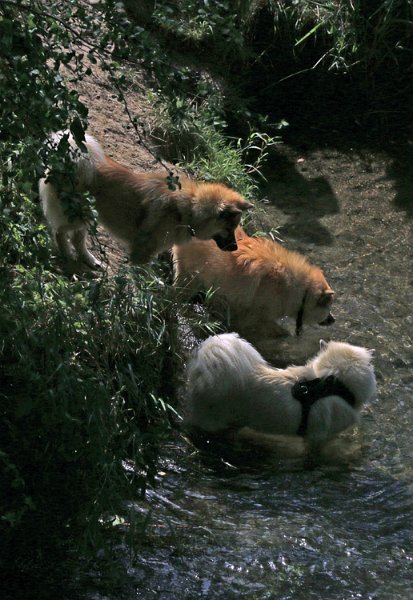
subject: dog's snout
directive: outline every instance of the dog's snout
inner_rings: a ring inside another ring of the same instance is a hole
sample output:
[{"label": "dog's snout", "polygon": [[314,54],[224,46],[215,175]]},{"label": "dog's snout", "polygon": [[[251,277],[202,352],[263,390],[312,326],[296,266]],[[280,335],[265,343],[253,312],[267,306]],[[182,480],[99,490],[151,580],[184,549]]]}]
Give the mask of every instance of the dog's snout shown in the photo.
[{"label": "dog's snout", "polygon": [[331,313],[330,313],[326,319],[319,323],[319,325],[326,326],[332,325],[335,321],[335,319]]},{"label": "dog's snout", "polygon": [[213,237],[213,238],[219,248],[224,251],[233,251],[237,250],[238,247],[236,242],[235,237],[224,237],[220,235],[217,235]]}]

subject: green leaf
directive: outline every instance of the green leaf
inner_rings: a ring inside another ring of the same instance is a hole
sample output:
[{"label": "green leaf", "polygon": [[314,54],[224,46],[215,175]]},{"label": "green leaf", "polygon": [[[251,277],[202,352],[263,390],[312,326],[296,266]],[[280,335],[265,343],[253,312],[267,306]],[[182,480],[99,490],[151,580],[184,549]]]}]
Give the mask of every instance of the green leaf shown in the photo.
[{"label": "green leaf", "polygon": [[299,45],[303,42],[308,38],[313,35],[316,31],[326,23],[326,20],[322,21],[316,25],[295,43],[295,47]]}]

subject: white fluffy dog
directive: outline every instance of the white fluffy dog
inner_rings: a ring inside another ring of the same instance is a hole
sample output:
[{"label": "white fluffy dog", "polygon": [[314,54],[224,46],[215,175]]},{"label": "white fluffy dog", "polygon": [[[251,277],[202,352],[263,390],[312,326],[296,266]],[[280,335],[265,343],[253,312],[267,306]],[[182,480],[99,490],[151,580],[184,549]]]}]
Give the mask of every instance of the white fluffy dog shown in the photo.
[{"label": "white fluffy dog", "polygon": [[363,403],[372,399],[377,392],[371,351],[345,343],[320,341],[320,352],[303,366],[291,366],[285,369],[276,369],[269,365],[250,343],[233,333],[213,336],[202,343],[188,366],[188,385],[187,389],[190,414],[187,421],[189,425],[211,433],[238,430],[246,427],[263,434],[282,435],[299,435],[312,442],[324,442],[358,422],[359,412]]}]

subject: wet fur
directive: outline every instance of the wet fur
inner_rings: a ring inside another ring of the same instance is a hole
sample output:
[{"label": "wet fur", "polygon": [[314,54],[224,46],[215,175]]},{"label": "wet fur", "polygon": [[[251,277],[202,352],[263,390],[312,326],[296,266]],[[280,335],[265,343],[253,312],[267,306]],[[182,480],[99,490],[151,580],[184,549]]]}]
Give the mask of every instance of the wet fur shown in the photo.
[{"label": "wet fur", "polygon": [[235,333],[212,336],[203,342],[189,363],[187,370],[187,398],[189,414],[186,425],[208,432],[216,433],[225,431],[236,432],[239,438],[266,445],[272,441],[271,436],[295,436],[301,423],[302,409],[300,402],[292,396],[291,389],[298,379],[324,378],[334,374],[355,396],[355,406],[351,406],[341,397],[333,395],[317,400],[310,409],[305,439],[314,442],[325,442],[358,422],[360,409],[364,403],[373,399],[376,393],[376,384],[372,363],[372,354],[367,349],[340,342],[321,342],[320,352],[303,366],[291,366],[285,369],[276,369],[269,365],[252,345]]},{"label": "wet fur", "polygon": [[212,309],[224,320],[229,308],[229,327],[253,342],[261,341],[266,338],[272,338],[288,333],[276,322],[283,317],[296,318],[305,294],[303,317],[303,324],[320,323],[331,317],[330,310],[334,294],[320,269],[309,263],[305,257],[296,252],[290,251],[272,240],[260,237],[254,238],[248,237],[241,227],[237,227],[235,234],[239,248],[231,253],[225,253],[209,242],[194,240],[187,245],[173,248],[175,284],[191,296],[200,290],[215,289],[211,302]]},{"label": "wet fur", "polygon": [[75,172],[76,180],[73,187],[44,178],[39,181],[39,192],[45,216],[52,230],[61,253],[70,260],[80,259],[92,268],[99,266],[97,259],[91,254],[86,245],[87,225],[79,219],[68,221],[59,198],[59,192],[90,192],[95,198],[99,220],[114,238],[121,243],[129,254],[132,263],[138,264],[147,262],[153,257],[176,244],[186,244],[195,235],[202,239],[217,239],[222,247],[236,248],[234,230],[240,220],[242,211],[253,207],[236,192],[222,184],[198,182],[180,176],[181,189],[170,190],[165,173],[136,173],[105,155],[99,143],[91,136],[87,135],[85,139],[86,152],[80,152],[71,136],[64,132],[59,132],[53,137],[57,146],[64,137],[68,138],[71,157],[76,166]]}]

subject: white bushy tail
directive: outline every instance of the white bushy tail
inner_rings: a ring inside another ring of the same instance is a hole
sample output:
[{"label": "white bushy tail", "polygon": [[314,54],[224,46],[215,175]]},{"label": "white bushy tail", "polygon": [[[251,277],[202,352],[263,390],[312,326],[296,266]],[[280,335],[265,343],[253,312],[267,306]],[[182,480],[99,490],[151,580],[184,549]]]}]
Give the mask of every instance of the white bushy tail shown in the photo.
[{"label": "white bushy tail", "polygon": [[188,369],[189,381],[193,389],[202,388],[214,388],[218,380],[220,383],[220,394],[225,393],[225,387],[230,391],[235,386],[244,384],[258,365],[266,365],[266,362],[253,346],[234,333],[214,336],[207,339],[199,348],[195,357],[191,362]]},{"label": "white bushy tail", "polygon": [[[66,131],[55,132],[51,137],[52,142],[57,146],[64,135],[67,135],[70,148],[70,158],[76,165],[75,175],[76,179],[76,189],[80,191],[87,191],[95,179],[96,168],[98,164],[104,160],[105,156],[104,151],[96,139],[89,135],[86,135],[84,145],[86,146],[87,152],[82,151],[77,145],[72,135]],[[47,181],[48,171],[45,178],[39,180],[39,194],[44,214],[51,228],[54,233],[58,232],[60,228],[65,227],[70,231],[71,225],[64,211],[64,209],[59,199],[59,191],[51,181]],[[72,229],[77,228],[78,224],[72,223]]]},{"label": "white bushy tail", "polygon": [[68,173],[69,177],[58,176],[49,182],[50,171],[46,171],[46,177],[39,180],[39,196],[45,217],[51,229],[57,245],[62,255],[68,260],[81,260],[91,268],[97,268],[101,265],[86,246],[87,224],[80,218],[69,218],[60,197],[64,194],[72,195],[76,192],[85,192],[90,191],[96,178],[97,166],[106,158],[101,145],[91,136],[85,135],[84,147],[79,148],[71,134],[67,130],[54,133],[51,137],[52,142],[56,148],[66,135],[69,146],[69,159],[75,166],[74,173]]},{"label": "white bushy tail", "polygon": [[260,364],[266,364],[263,358],[251,345],[236,334],[223,334],[208,338],[200,347],[188,366],[188,397],[190,409],[189,424],[211,432],[221,430],[245,420],[243,403],[238,407],[237,399],[245,393],[245,389],[253,380],[254,368]]},{"label": "white bushy tail", "polygon": [[97,140],[93,136],[86,134],[84,144],[87,150],[87,153],[81,150],[76,143],[72,135],[67,131],[61,131],[53,134],[52,139],[53,143],[58,145],[63,136],[68,136],[68,140],[71,151],[71,159],[76,165],[77,184],[80,190],[84,190],[93,183],[97,165],[104,160],[105,156],[103,149]]}]

